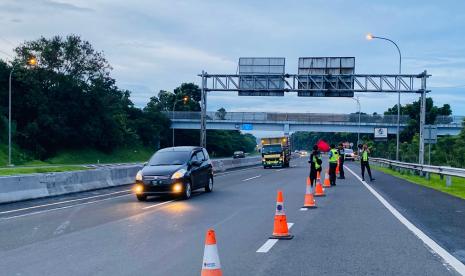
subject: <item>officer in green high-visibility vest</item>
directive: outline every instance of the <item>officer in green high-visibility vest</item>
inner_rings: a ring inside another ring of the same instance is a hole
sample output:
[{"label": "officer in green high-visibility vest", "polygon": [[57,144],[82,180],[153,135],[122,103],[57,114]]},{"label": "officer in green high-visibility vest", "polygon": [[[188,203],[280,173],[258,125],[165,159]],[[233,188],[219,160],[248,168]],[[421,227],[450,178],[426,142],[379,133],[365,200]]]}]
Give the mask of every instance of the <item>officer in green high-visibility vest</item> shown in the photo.
[{"label": "officer in green high-visibility vest", "polygon": [[328,155],[329,157],[329,169],[330,185],[332,186],[336,186],[336,170],[339,158],[339,153],[334,144],[331,144],[330,147],[331,148]]},{"label": "officer in green high-visibility vest", "polygon": [[367,144],[364,144],[361,153],[361,166],[362,180],[365,181],[365,167],[367,171],[370,178],[370,181],[374,181],[375,180],[372,176],[370,167],[369,162],[369,157],[370,151],[368,148]]}]

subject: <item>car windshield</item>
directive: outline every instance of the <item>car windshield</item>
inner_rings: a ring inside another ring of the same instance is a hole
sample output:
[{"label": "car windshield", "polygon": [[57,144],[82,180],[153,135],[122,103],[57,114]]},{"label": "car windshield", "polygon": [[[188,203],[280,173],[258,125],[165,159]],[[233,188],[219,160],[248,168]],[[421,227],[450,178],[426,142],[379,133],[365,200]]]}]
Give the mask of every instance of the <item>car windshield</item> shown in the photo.
[{"label": "car windshield", "polygon": [[151,166],[172,165],[178,165],[185,164],[188,160],[190,156],[190,152],[188,151],[165,151],[161,152],[157,152],[150,160],[148,164]]},{"label": "car windshield", "polygon": [[244,152],[240,151],[236,151],[236,152],[233,153],[235,154],[242,154]]},{"label": "car windshield", "polygon": [[283,150],[282,149],[280,144],[276,144],[272,145],[267,145],[263,146],[262,152],[263,154],[274,153],[279,153]]},{"label": "car windshield", "polygon": [[353,150],[351,149],[344,149],[344,153],[349,154],[353,153]]}]

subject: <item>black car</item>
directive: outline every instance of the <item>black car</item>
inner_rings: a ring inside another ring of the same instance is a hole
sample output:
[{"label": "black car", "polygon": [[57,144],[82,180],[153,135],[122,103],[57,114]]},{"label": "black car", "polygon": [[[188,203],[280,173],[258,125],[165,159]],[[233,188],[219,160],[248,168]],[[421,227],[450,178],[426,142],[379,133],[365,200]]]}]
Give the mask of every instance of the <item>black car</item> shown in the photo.
[{"label": "black car", "polygon": [[245,158],[245,153],[242,151],[236,151],[233,153],[233,157],[234,159],[239,158]]},{"label": "black car", "polygon": [[149,195],[170,195],[181,196],[186,199],[190,198],[193,190],[204,188],[206,192],[211,192],[213,188],[213,171],[212,164],[206,149],[199,147],[174,147],[162,149],[156,152],[145,165],[137,174],[134,190],[138,200],[145,201]]}]

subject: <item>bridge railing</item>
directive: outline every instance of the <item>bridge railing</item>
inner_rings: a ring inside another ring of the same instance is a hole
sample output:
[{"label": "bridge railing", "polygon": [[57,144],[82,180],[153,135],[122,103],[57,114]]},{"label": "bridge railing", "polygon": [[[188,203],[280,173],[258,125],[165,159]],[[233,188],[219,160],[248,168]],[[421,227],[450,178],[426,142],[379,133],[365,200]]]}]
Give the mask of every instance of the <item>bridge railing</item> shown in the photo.
[{"label": "bridge railing", "polygon": [[453,124],[462,125],[464,121],[465,117],[465,116],[437,116],[435,122],[435,124]]},{"label": "bridge railing", "polygon": [[[225,113],[217,112],[206,112],[207,120],[221,120],[246,122],[261,121],[270,121],[274,122],[279,121],[285,121],[319,123],[358,123],[359,118],[358,114],[340,114],[318,113],[277,113],[255,112],[229,112]],[[397,115],[373,115],[361,114],[360,119],[361,123],[368,123],[397,124]],[[179,111],[175,112],[164,112],[170,119],[187,120],[200,120],[200,112],[186,112]],[[400,124],[406,124],[409,120],[409,116],[401,116]]]},{"label": "bridge railing", "polygon": [[465,178],[465,169],[461,168],[457,168],[445,166],[421,165],[421,164],[396,161],[380,158],[370,158],[370,161],[372,161],[383,166],[391,168],[402,169],[416,171],[423,175],[427,175],[431,173],[440,175],[441,176],[446,176],[446,185],[451,187],[452,183],[451,176],[461,177]]}]

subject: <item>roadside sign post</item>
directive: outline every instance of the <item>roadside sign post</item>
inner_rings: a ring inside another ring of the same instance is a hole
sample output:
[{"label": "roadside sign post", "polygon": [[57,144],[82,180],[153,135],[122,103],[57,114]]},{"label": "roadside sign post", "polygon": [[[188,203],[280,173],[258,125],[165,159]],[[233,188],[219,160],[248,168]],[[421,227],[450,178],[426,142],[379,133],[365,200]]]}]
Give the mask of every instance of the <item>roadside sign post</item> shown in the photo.
[{"label": "roadside sign post", "polygon": [[431,144],[436,144],[437,142],[437,126],[435,125],[425,125],[424,128],[425,134],[424,138],[424,142],[428,144],[428,163],[430,166],[431,162]]}]

